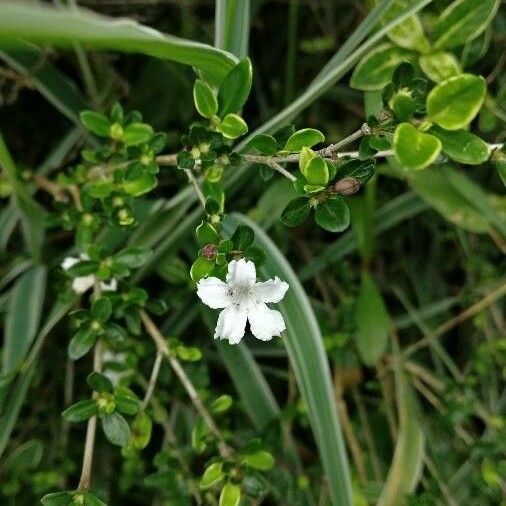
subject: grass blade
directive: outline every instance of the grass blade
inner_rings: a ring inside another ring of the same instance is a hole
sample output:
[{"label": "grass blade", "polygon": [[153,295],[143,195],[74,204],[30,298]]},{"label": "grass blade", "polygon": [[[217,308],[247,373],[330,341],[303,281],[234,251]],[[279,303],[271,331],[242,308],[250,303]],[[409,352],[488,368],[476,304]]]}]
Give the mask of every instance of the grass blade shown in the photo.
[{"label": "grass blade", "polygon": [[14,47],[20,39],[38,43],[48,43],[56,46],[72,48],[72,43],[79,43],[91,48],[124,52],[139,53],[192,66],[203,72],[208,80],[218,85],[237,61],[232,55],[208,45],[164,34],[129,19],[108,18],[84,9],[61,10],[40,4],[30,4],[10,2],[3,2],[0,6],[0,47]]},{"label": "grass blade", "polygon": [[242,215],[234,214],[233,219],[254,229],[257,245],[266,251],[268,260],[260,269],[261,275],[266,278],[276,275],[289,283],[290,289],[278,307],[283,314],[288,329],[284,340],[301,394],[308,407],[312,428],[326,474],[332,499],[334,505],[345,506],[353,504],[348,461],[343,441],[330,379],[330,372],[320,330],[309,301],[297,277],[284,257],[275,245],[255,223]]},{"label": "grass blade", "polygon": [[229,52],[241,59],[247,56],[248,52],[250,13],[250,0],[216,0],[215,17],[215,47]]}]

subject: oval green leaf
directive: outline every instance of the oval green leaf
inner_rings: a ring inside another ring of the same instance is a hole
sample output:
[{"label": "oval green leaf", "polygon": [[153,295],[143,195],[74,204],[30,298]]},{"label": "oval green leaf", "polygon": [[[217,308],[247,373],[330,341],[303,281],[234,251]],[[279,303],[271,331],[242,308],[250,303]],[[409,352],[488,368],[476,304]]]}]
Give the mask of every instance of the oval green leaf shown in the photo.
[{"label": "oval green leaf", "polygon": [[427,111],[429,120],[448,130],[457,130],[465,127],[471,122],[480,110],[486,94],[486,82],[483,77],[470,74],[462,74],[450,78],[437,85],[429,94],[427,100]]},{"label": "oval green leaf", "polygon": [[419,170],[428,166],[436,160],[440,153],[442,146],[440,140],[432,135],[421,132],[412,125],[408,123],[401,123],[397,128],[394,135],[393,146],[395,156],[401,165],[407,169],[414,170]]},{"label": "oval green leaf", "polygon": [[225,137],[230,139],[234,139],[243,135],[247,133],[248,129],[246,122],[239,116],[235,114],[228,114],[218,126],[217,131],[221,132]]},{"label": "oval green leaf", "polygon": [[350,211],[342,196],[338,196],[335,198],[331,198],[320,204],[317,206],[315,214],[315,219],[316,223],[326,230],[333,232],[340,232],[348,228],[350,221]]},{"label": "oval green leaf", "polygon": [[252,82],[252,66],[249,58],[246,58],[232,68],[223,81],[219,89],[218,96],[218,105],[219,103],[218,115],[222,118],[229,114],[238,112],[244,105],[250,93]]},{"label": "oval green leaf", "polygon": [[101,423],[104,433],[109,441],[113,444],[119,446],[125,446],[129,442],[131,434],[129,426],[123,416],[116,412],[106,415],[101,418]]},{"label": "oval green leaf", "polygon": [[461,68],[459,63],[453,54],[445,51],[440,51],[435,53],[420,56],[419,63],[422,70],[431,80],[438,83],[461,73]]},{"label": "oval green leaf", "polygon": [[297,226],[301,224],[309,217],[310,209],[308,198],[304,197],[298,197],[290,202],[283,211],[281,215],[281,222],[285,225],[289,227],[293,227]]},{"label": "oval green leaf", "polygon": [[304,146],[310,148],[315,145],[325,140],[323,133],[318,130],[310,128],[305,128],[298,131],[291,135],[284,146],[284,150],[292,152],[300,152]]},{"label": "oval green leaf", "polygon": [[193,93],[195,107],[200,115],[206,118],[211,118],[218,112],[218,103],[213,91],[209,85],[204,80],[197,79],[194,84]]},{"label": "oval green leaf", "polygon": [[443,152],[453,160],[460,163],[470,165],[479,165],[485,162],[490,157],[490,149],[487,143],[477,136],[465,130],[449,131],[436,126],[431,128],[430,133],[436,137],[441,141]]}]

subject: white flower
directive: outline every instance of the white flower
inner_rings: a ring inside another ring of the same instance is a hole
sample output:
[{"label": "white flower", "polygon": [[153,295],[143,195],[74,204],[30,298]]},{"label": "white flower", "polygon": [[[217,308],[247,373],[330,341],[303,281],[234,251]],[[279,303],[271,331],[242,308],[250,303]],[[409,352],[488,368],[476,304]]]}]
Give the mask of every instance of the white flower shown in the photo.
[{"label": "white flower", "polygon": [[[74,278],[72,284],[72,288],[76,293],[81,294],[94,286],[95,282],[95,276],[92,274]],[[89,256],[85,254],[80,254],[79,257],[66,257],[61,264],[61,266],[64,270],[68,270],[74,265],[84,260],[89,260]],[[101,282],[100,287],[102,291],[117,291],[117,281],[113,277],[109,283]]]},{"label": "white flower", "polygon": [[227,340],[232,344],[236,344],[240,342],[245,333],[246,322],[249,321],[252,334],[257,338],[263,341],[267,341],[280,334],[286,328],[284,320],[280,312],[267,307],[266,303],[275,303],[282,300],[288,288],[288,284],[276,278],[263,282],[256,283],[256,270],[253,262],[242,259],[230,261],[227,272],[226,283],[215,277],[203,279],[197,284],[197,294],[205,304],[214,309],[223,309],[219,316],[214,337]]}]

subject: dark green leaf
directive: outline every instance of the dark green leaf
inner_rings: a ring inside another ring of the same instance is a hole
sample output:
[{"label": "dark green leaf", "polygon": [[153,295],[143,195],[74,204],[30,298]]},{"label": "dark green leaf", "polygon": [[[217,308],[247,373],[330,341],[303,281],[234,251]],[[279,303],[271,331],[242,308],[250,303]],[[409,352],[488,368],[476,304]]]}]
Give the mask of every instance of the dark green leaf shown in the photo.
[{"label": "dark green leaf", "polygon": [[350,221],[350,211],[345,201],[340,195],[335,198],[332,198],[325,201],[317,206],[315,214],[315,220],[318,225],[331,232],[340,232],[348,228]]},{"label": "dark green leaf", "polygon": [[106,297],[100,297],[94,301],[91,307],[91,316],[96,320],[102,323],[107,321],[110,317],[112,313],[112,305],[110,299]]},{"label": "dark green leaf", "polygon": [[251,245],[254,239],[254,234],[253,230],[249,227],[244,225],[239,225],[236,229],[234,233],[231,238],[234,248],[240,251],[243,251]]},{"label": "dark green leaf", "polygon": [[119,263],[131,269],[140,267],[148,260],[152,253],[151,251],[143,248],[130,247],[125,249],[121,251],[115,255],[115,260]]},{"label": "dark green leaf", "polygon": [[91,372],[88,376],[86,381],[89,387],[93,390],[97,392],[112,392],[113,386],[109,378],[102,374],[97,372]]},{"label": "dark green leaf", "polygon": [[119,446],[125,446],[129,441],[131,436],[130,427],[122,415],[116,412],[112,413],[101,417],[101,424],[105,435],[112,444]]},{"label": "dark green leaf", "polygon": [[294,227],[299,225],[305,221],[309,217],[310,211],[310,206],[308,198],[304,197],[300,197],[293,200],[286,206],[281,215],[281,220],[283,224],[289,227]]},{"label": "dark green leaf", "polygon": [[80,422],[88,419],[97,414],[97,404],[95,400],[91,399],[85,399],[87,400],[80,401],[72,405],[63,412],[62,415],[64,419],[70,422]]},{"label": "dark green leaf", "polygon": [[91,330],[91,328],[87,326],[87,327],[79,329],[74,335],[71,340],[68,347],[68,354],[70,359],[75,361],[82,357],[89,352],[95,343],[97,338],[97,334]]},{"label": "dark green leaf", "polygon": [[250,58],[246,58],[232,68],[221,84],[219,89],[218,98],[219,108],[218,113],[221,119],[231,113],[236,113],[242,108],[248,97],[251,89],[252,79],[252,68]]}]

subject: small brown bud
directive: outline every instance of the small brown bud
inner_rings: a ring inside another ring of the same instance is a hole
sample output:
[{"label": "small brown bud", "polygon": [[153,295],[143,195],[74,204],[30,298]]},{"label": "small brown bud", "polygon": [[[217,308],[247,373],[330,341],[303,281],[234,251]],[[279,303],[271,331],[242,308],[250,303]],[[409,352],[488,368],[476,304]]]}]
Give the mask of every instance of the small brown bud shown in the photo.
[{"label": "small brown bud", "polygon": [[218,251],[217,246],[213,244],[208,244],[202,247],[202,254],[205,258],[209,259],[213,259],[216,255]]},{"label": "small brown bud", "polygon": [[346,177],[334,183],[334,189],[335,193],[346,196],[352,195],[358,192],[360,188],[360,182],[356,179],[352,177]]}]

